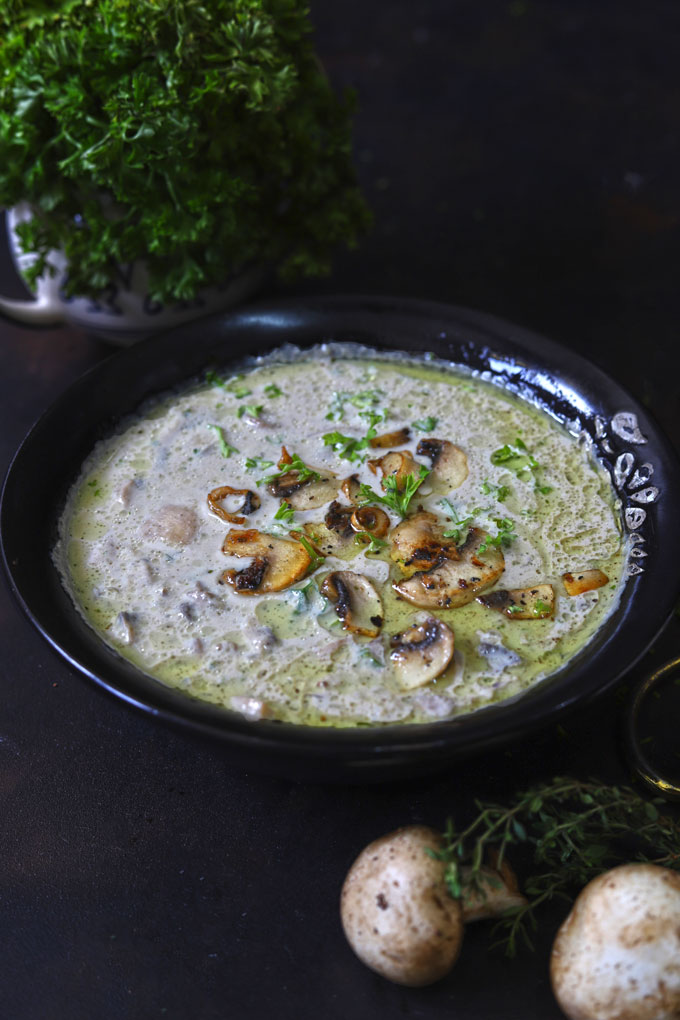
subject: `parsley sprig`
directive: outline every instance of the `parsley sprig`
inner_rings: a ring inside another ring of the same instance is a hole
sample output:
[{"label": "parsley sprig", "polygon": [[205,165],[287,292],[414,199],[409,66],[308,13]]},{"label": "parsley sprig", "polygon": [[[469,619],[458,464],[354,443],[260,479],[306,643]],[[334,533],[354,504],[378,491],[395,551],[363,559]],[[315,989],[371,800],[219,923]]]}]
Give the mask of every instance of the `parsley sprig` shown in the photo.
[{"label": "parsley sprig", "polygon": [[360,506],[378,503],[382,503],[401,516],[405,517],[412,499],[418,489],[430,473],[430,469],[421,464],[418,475],[407,474],[400,487],[396,475],[388,475],[383,481],[385,491],[381,496],[365,483],[360,485],[357,495],[357,500]]},{"label": "parsley sprig", "polygon": [[513,521],[507,518],[492,518],[498,530],[495,536],[488,535],[482,544],[479,546],[478,553],[483,554],[490,548],[499,548],[503,546],[509,546],[517,536],[515,532],[515,525]]},{"label": "parsley sprig", "polygon": [[361,411],[360,416],[369,420],[369,426],[365,435],[361,439],[344,435],[338,431],[329,432],[322,436],[324,445],[331,446],[341,459],[362,463],[367,459],[367,455],[362,455],[360,451],[370,447],[371,440],[377,435],[376,425],[385,420],[388,412]]},{"label": "parsley sprig", "polygon": [[445,880],[450,894],[457,899],[462,892],[461,867],[471,866],[470,881],[478,886],[486,852],[493,848],[498,854],[498,868],[510,847],[521,844],[533,851],[537,872],[522,884],[528,904],[510,912],[498,921],[494,930],[508,956],[514,956],[520,939],[533,949],[529,931],[537,926],[535,913],[540,904],[558,897],[568,900],[593,878],[617,864],[634,860],[651,863],[680,870],[680,822],[659,813],[660,799],[645,800],[630,788],[604,785],[595,780],[583,781],[569,777],[558,777],[518,793],[506,805],[475,800],[476,816],[464,829],[456,830],[452,819],[448,820],[444,835],[445,845],[442,851],[428,851],[431,856],[446,862]]},{"label": "parsley sprig", "polygon": [[258,485],[271,483],[277,479],[294,471],[297,472],[298,481],[302,483],[308,481],[317,481],[321,478],[320,474],[307,466],[297,453],[292,453],[290,462],[283,465],[283,467],[277,472],[256,481]]},{"label": "parsley sprig", "polygon": [[330,421],[339,421],[343,419],[345,403],[349,403],[360,411],[367,411],[377,407],[385,393],[378,389],[369,389],[355,394],[344,391],[334,391],[329,410],[325,417]]},{"label": "parsley sprig", "polygon": [[439,501],[439,505],[443,507],[453,522],[453,526],[443,532],[443,537],[448,538],[453,538],[456,544],[459,545],[463,543],[467,537],[468,532],[475,513],[479,512],[478,508],[471,514],[465,517],[461,518],[451,501],[447,499],[443,499]]}]

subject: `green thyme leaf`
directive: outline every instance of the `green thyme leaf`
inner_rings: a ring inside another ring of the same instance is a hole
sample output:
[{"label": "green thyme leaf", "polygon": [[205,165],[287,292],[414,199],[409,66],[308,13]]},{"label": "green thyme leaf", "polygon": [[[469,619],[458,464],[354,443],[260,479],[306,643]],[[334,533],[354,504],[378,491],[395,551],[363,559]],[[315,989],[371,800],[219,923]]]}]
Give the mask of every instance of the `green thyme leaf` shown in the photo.
[{"label": "green thyme leaf", "polygon": [[208,428],[215,432],[218,442],[220,451],[223,457],[228,458],[234,453],[238,453],[239,451],[228,443],[226,439],[224,429],[220,426],[213,424],[208,424],[207,427]]}]

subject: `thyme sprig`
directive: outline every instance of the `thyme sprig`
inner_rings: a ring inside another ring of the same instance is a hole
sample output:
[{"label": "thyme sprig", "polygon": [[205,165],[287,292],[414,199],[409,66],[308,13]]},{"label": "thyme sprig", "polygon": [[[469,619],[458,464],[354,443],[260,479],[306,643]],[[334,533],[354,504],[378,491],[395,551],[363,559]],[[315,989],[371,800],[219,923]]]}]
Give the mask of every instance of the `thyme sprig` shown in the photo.
[{"label": "thyme sprig", "polygon": [[631,861],[647,862],[680,870],[680,823],[658,811],[662,799],[646,800],[628,787],[603,785],[595,780],[583,781],[568,777],[558,777],[518,793],[507,805],[476,800],[477,815],[468,826],[458,832],[450,818],[444,833],[445,847],[431,854],[446,863],[445,883],[451,895],[458,898],[462,892],[461,867],[470,866],[468,880],[480,887],[480,870],[487,852],[493,848],[498,854],[496,867],[500,867],[509,847],[521,844],[532,849],[537,871],[523,884],[528,903],[502,916],[493,930],[508,956],[515,955],[520,940],[533,949],[529,931],[537,927],[535,911],[543,903],[559,897],[569,900],[588,882],[602,872],[618,864]]}]

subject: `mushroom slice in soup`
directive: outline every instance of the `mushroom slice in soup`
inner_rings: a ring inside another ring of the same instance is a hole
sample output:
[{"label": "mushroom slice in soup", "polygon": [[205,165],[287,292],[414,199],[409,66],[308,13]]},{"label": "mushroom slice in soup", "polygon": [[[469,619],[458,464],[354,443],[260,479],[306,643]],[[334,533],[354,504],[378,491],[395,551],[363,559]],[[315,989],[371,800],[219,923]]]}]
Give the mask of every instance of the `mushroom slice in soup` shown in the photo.
[{"label": "mushroom slice in soup", "polygon": [[389,516],[380,508],[373,506],[365,506],[352,511],[350,519],[350,525],[355,533],[364,534],[378,538],[382,538],[387,534],[390,524]]},{"label": "mushroom slice in soup", "polygon": [[241,571],[230,569],[224,571],[219,580],[230,585],[240,594],[264,594],[283,590],[304,577],[311,565],[311,557],[301,543],[261,533],[254,529],[242,531],[229,530],[221,549],[225,554],[240,557],[252,557],[253,562]]},{"label": "mushroom slice in soup", "polygon": [[[245,523],[245,517],[240,515],[249,515],[260,507],[260,498],[256,493],[248,489],[239,489],[226,485],[213,489],[208,495],[207,500],[210,511],[227,523],[240,524]],[[227,512],[221,504],[223,500],[230,496],[240,496],[241,494],[244,498],[242,505],[234,512]]]},{"label": "mushroom slice in soup", "polygon": [[360,488],[359,475],[353,474],[342,481],[340,488],[345,497],[353,504],[355,504]]},{"label": "mushroom slice in soup", "polygon": [[472,601],[478,593],[485,590],[497,581],[504,569],[505,563],[503,554],[499,548],[491,547],[483,554],[479,555],[479,549],[490,536],[481,529],[474,527],[469,530],[466,540],[458,549],[459,560],[443,559],[431,569],[417,573],[408,579],[393,583],[393,588],[405,600],[419,607],[447,609],[460,607]]},{"label": "mushroom slice in soup", "polygon": [[608,576],[602,571],[598,569],[586,569],[575,574],[570,572],[563,574],[563,580],[565,589],[568,595],[573,596],[579,595],[606,585],[609,581]]},{"label": "mushroom slice in soup", "polygon": [[554,591],[551,584],[539,584],[530,588],[522,589],[498,590],[482,596],[477,596],[477,601],[487,608],[498,610],[510,618],[522,620],[531,619],[544,619],[552,616],[554,611]]},{"label": "mushroom slice in soup", "polygon": [[374,436],[370,441],[370,447],[376,449],[384,449],[400,445],[409,442],[410,438],[410,430],[407,426],[402,428],[385,434]]},{"label": "mushroom slice in soup", "polygon": [[368,464],[371,470],[376,474],[378,467],[382,473],[381,487],[386,489],[386,479],[391,476],[395,478],[397,490],[403,489],[409,476],[418,477],[421,466],[412,456],[409,451],[396,451],[387,454],[379,459],[369,460]]},{"label": "mushroom slice in soup", "polygon": [[467,457],[462,449],[449,441],[433,438],[420,439],[415,454],[431,459],[431,472],[427,479],[434,491],[448,491],[458,487],[464,482],[468,475],[468,466]]},{"label": "mushroom slice in soup", "polygon": [[354,507],[345,506],[334,500],[329,507],[323,522],[307,522],[302,526],[302,530],[324,556],[333,554],[346,559],[350,553],[354,554],[359,551],[355,541],[356,535],[350,521]]},{"label": "mushroom slice in soup", "polygon": [[375,637],[379,634],[384,618],[382,600],[371,582],[362,575],[348,571],[336,571],[326,576],[320,588],[320,593],[334,604],[336,613],[341,620],[345,630],[369,637]]},{"label": "mushroom slice in soup", "polygon": [[423,623],[414,625],[402,632],[393,636],[390,641],[392,648],[390,659],[402,689],[409,690],[423,686],[439,676],[448,666],[454,654],[454,633],[445,623],[431,616]]},{"label": "mushroom slice in soup", "polygon": [[407,578],[417,571],[429,570],[446,559],[461,559],[454,539],[444,537],[436,515],[427,511],[419,511],[406,519],[393,530],[390,537],[392,546],[390,554]]},{"label": "mushroom slice in soup", "polygon": [[336,477],[329,474],[323,475],[315,479],[308,479],[300,481],[298,471],[291,471],[277,478],[266,487],[273,496],[286,500],[295,511],[319,508],[326,504],[334,498],[338,490],[338,485]]}]

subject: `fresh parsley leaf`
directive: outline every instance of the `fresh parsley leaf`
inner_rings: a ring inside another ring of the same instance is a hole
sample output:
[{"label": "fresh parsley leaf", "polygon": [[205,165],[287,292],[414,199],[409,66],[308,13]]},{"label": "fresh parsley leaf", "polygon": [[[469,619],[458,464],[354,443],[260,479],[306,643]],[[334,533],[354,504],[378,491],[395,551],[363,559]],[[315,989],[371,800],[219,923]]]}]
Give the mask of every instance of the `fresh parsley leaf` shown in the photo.
[{"label": "fresh parsley leaf", "polygon": [[234,453],[238,453],[239,451],[228,443],[225,436],[224,429],[220,426],[213,424],[208,424],[207,427],[208,428],[215,432],[219,445],[220,451],[223,457],[228,458]]},{"label": "fresh parsley leaf", "polygon": [[493,495],[498,502],[504,502],[509,494],[510,490],[508,486],[502,485],[498,486],[485,479],[480,488],[481,494],[489,495]]},{"label": "fresh parsley leaf", "polygon": [[411,422],[412,427],[418,431],[428,433],[426,432],[431,432],[436,428],[438,421],[437,417],[428,416],[428,417]]},{"label": "fresh parsley leaf", "polygon": [[274,461],[267,460],[258,456],[245,458],[245,467],[246,471],[259,470],[265,470],[274,465]]},{"label": "fresh parsley leaf", "polygon": [[287,501],[282,501],[274,516],[274,520],[281,520],[287,523],[291,522],[294,516],[295,511],[294,510]]},{"label": "fresh parsley leaf", "polygon": [[384,395],[383,391],[376,389],[369,389],[355,394],[346,391],[334,392],[329,411],[326,415],[326,420],[337,421],[342,420],[344,413],[344,407],[347,402],[361,411],[369,410],[377,405]]},{"label": "fresh parsley leaf", "polygon": [[264,391],[265,395],[272,399],[283,395],[283,391],[276,384],[272,383],[264,386]]},{"label": "fresh parsley leaf", "polygon": [[480,546],[478,550],[479,554],[485,553],[488,549],[493,547],[498,548],[502,546],[508,546],[517,536],[515,532],[515,525],[512,520],[505,518],[493,518],[494,522],[498,530],[496,536],[488,536]]},{"label": "fresh parsley leaf", "polygon": [[470,525],[473,519],[473,515],[469,515],[463,518],[460,517],[456,509],[448,499],[443,499],[439,501],[439,505],[443,507],[451,518],[454,526],[443,532],[443,537],[448,538],[453,538],[457,546],[466,540]]},{"label": "fresh parsley leaf", "polygon": [[534,615],[539,616],[546,614],[550,614],[552,608],[548,604],[537,598],[533,608]]},{"label": "fresh parsley leaf", "polygon": [[370,447],[370,442],[377,435],[376,425],[386,419],[387,411],[377,412],[368,410],[360,412],[360,416],[366,418],[369,422],[369,427],[364,437],[359,439],[345,435],[337,431],[324,434],[322,438],[325,445],[331,446],[336,453],[344,460],[364,462],[367,455],[362,455],[360,451]]},{"label": "fresh parsley leaf", "polygon": [[292,453],[290,463],[284,465],[282,469],[257,481],[257,485],[264,484],[268,484],[280,477],[294,471],[298,473],[298,479],[301,483],[307,481],[318,481],[322,477],[319,473],[308,467],[296,453]]},{"label": "fresh parsley leaf", "polygon": [[254,405],[242,405],[238,408],[237,415],[240,418],[247,414],[254,418],[259,418],[263,409],[263,405]]},{"label": "fresh parsley leaf", "polygon": [[521,437],[517,437],[513,446],[507,444],[491,453],[490,458],[492,465],[504,465],[519,478],[525,480],[533,476],[535,490],[546,496],[553,487],[541,484],[536,476],[540,470],[540,466],[538,462],[528,449]]},{"label": "fresh parsley leaf", "polygon": [[355,537],[355,543],[365,546],[366,542],[369,542],[365,550],[368,553],[378,553],[381,549],[386,547],[389,544],[383,539],[378,537],[367,531],[359,531]]},{"label": "fresh parsley leaf", "polygon": [[388,475],[384,480],[385,491],[383,495],[376,494],[367,483],[362,483],[357,494],[358,501],[361,506],[377,503],[381,503],[387,506],[402,517],[406,516],[411,500],[422,483],[430,473],[430,469],[421,464],[417,478],[412,474],[407,475],[401,488],[398,485],[396,475]]}]

